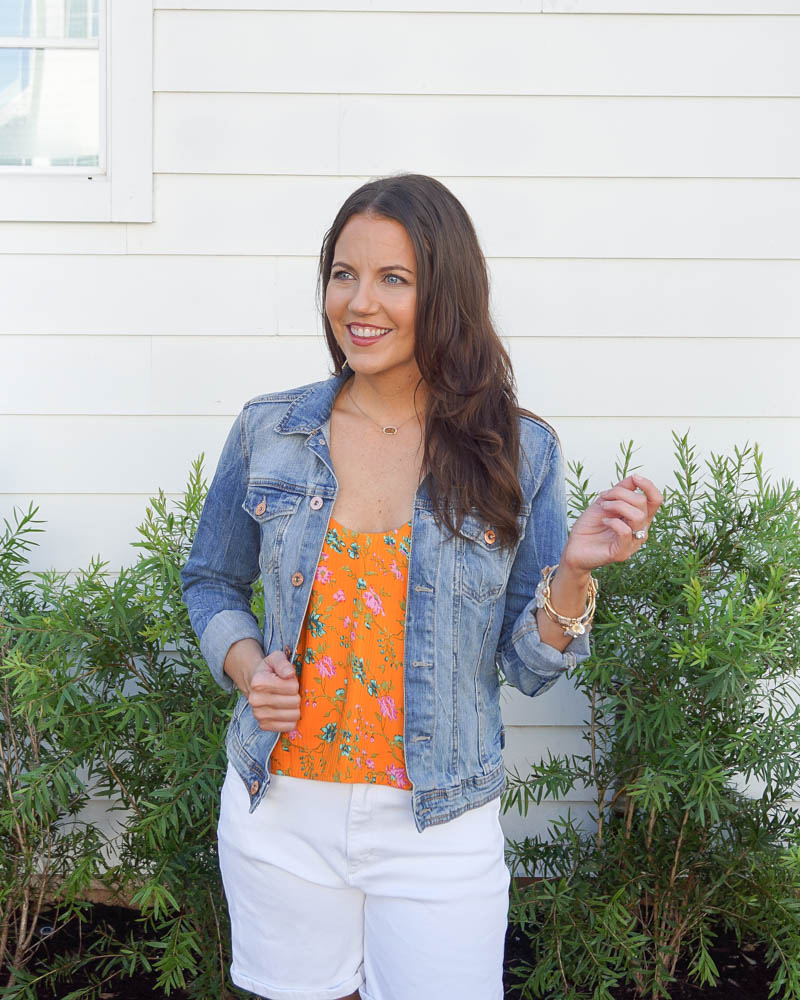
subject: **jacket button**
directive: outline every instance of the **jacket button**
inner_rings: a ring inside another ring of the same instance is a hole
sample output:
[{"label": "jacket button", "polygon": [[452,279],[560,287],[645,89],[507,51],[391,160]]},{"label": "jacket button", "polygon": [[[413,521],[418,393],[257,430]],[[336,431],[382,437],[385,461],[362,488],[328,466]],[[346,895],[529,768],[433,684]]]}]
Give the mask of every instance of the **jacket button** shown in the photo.
[{"label": "jacket button", "polygon": [[287,644],[284,648],[284,653],[287,660],[291,658],[291,647]]},{"label": "jacket button", "polygon": [[263,500],[256,506],[255,510],[256,516],[260,516],[264,514],[266,510],[266,504]]},{"label": "jacket button", "polygon": [[255,795],[258,792],[260,785],[258,780],[254,780],[250,785],[249,791],[251,796]]},{"label": "jacket button", "polygon": [[310,501],[310,506],[312,510],[319,510],[323,505],[323,501],[322,497],[318,496],[313,496]]},{"label": "jacket button", "polygon": [[298,571],[293,573],[291,578],[291,582],[293,586],[297,587],[301,586],[304,581],[304,575]]},{"label": "jacket button", "polygon": [[496,540],[496,533],[491,528],[487,528],[484,534],[484,540],[488,545],[492,545]]}]

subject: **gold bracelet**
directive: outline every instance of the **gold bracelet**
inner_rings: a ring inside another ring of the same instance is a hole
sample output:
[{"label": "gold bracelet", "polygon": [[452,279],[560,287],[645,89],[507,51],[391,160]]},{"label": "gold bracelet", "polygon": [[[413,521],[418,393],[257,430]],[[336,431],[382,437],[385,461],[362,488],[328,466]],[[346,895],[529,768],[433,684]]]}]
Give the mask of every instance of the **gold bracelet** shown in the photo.
[{"label": "gold bracelet", "polygon": [[590,575],[586,608],[580,617],[571,617],[563,616],[557,613],[550,602],[550,585],[559,564],[554,566],[545,566],[542,571],[542,579],[537,586],[535,594],[537,608],[544,610],[549,619],[563,628],[565,635],[575,637],[584,634],[590,630],[596,607],[596,597],[600,590],[596,579]]}]

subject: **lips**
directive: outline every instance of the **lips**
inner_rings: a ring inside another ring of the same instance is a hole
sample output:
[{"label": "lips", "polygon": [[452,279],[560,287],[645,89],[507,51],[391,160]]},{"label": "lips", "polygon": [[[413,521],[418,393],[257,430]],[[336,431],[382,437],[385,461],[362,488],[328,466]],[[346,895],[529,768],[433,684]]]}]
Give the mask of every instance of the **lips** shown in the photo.
[{"label": "lips", "polygon": [[391,332],[391,328],[386,328],[369,325],[359,324],[347,324],[347,329],[352,343],[358,346],[368,346],[377,342]]}]

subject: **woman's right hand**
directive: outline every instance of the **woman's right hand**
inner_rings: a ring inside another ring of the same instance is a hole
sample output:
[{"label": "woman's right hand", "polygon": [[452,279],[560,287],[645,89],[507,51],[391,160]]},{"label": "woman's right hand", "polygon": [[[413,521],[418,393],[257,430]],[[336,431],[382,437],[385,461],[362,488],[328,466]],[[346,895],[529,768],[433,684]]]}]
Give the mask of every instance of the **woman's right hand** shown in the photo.
[{"label": "woman's right hand", "polygon": [[276,651],[265,657],[262,648],[255,640],[248,638],[232,643],[225,660],[224,670],[247,699],[260,728],[269,731],[289,732],[294,729],[300,716],[299,682],[294,668],[282,651]]},{"label": "woman's right hand", "polygon": [[247,696],[255,718],[262,730],[284,732],[289,732],[295,729],[300,717],[300,706],[299,683],[295,669],[282,651],[276,651],[261,660],[249,681]]}]

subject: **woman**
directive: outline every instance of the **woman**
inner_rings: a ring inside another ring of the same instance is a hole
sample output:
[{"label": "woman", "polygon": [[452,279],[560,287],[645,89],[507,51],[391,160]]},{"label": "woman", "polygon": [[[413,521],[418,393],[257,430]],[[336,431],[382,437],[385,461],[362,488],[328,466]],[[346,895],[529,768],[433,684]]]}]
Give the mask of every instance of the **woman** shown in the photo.
[{"label": "woman", "polygon": [[[433,178],[404,174],[367,183],[346,199],[324,241],[319,265],[325,334],[335,373],[329,380],[256,398],[245,406],[227,438],[183,576],[185,600],[209,666],[222,687],[241,691],[226,740],[229,759],[218,828],[220,861],[233,927],[233,982],[261,996],[295,1000],[500,999],[508,882],[498,812],[504,780],[498,670],[527,695],[542,694],[570,666],[585,658],[594,600],[593,567],[630,557],[642,544],[662,497],[648,479],[630,476],[602,495],[577,519],[567,540],[562,460],[556,435],[547,424],[518,408],[509,360],[490,322],[486,266],[468,215],[450,192]],[[261,572],[266,606],[263,631],[250,611],[251,583]]]}]

